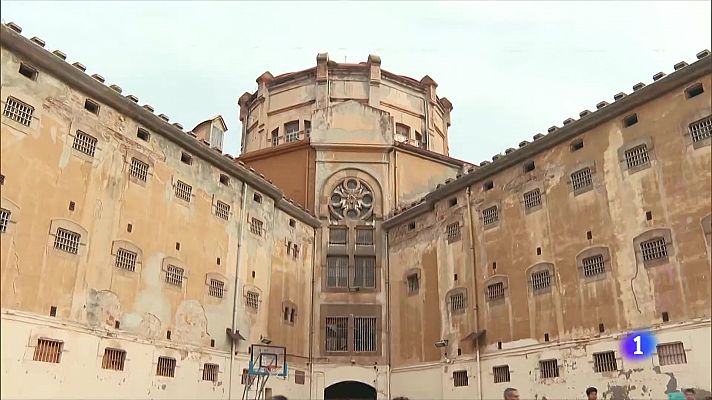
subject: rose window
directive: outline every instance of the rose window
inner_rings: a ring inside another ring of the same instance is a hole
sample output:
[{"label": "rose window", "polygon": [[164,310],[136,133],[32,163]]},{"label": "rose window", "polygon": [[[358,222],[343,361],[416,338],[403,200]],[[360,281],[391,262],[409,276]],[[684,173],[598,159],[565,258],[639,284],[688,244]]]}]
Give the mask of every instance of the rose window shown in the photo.
[{"label": "rose window", "polygon": [[332,216],[338,219],[365,219],[371,216],[373,207],[373,193],[367,185],[358,179],[352,178],[347,178],[338,185],[333,191],[330,197],[329,206]]}]

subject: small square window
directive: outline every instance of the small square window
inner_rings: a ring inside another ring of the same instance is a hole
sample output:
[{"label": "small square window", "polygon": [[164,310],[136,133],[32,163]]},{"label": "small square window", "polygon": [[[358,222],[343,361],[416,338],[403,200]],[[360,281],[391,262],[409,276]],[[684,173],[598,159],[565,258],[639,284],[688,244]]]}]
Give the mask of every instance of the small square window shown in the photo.
[{"label": "small square window", "polygon": [[545,360],[539,361],[540,378],[543,379],[550,378],[559,377],[559,373],[558,364],[557,360],[553,359],[554,360]]},{"label": "small square window", "polygon": [[510,370],[508,365],[503,365],[505,366],[497,366],[493,367],[494,383],[499,383],[510,382]]},{"label": "small square window", "polygon": [[137,138],[147,142],[150,140],[150,134],[146,129],[139,127],[137,130]]},{"label": "small square window", "polygon": [[367,229],[356,229],[356,240],[355,244],[358,246],[373,246],[374,242],[374,237],[373,233],[374,233],[373,229],[365,228]]},{"label": "small square window", "polygon": [[488,181],[483,184],[483,189],[484,191],[488,191],[494,188],[494,184],[493,181]]},{"label": "small square window", "polygon": [[181,162],[186,163],[184,164],[191,165],[192,163],[192,157],[191,155],[184,152],[181,152]]},{"label": "small square window", "polygon": [[60,363],[60,361],[63,345],[62,341],[44,338],[39,338],[34,351],[33,357],[33,361],[37,361],[51,363]]},{"label": "small square window", "polygon": [[84,132],[77,130],[74,139],[73,144],[73,148],[91,157],[94,157],[96,149],[97,143],[97,139],[94,137]]},{"label": "small square window", "polygon": [[19,73],[24,76],[34,81],[36,80],[38,75],[38,71],[32,67],[26,64],[22,63],[21,62],[19,69]]},{"label": "small square window", "polygon": [[457,198],[451,198],[448,202],[449,207],[453,207],[457,205],[458,203],[458,202]]},{"label": "small square window", "polygon": [[173,378],[175,376],[176,362],[175,358],[163,357],[159,357],[158,360],[156,374],[158,376],[169,377]]},{"label": "small square window", "polygon": [[205,381],[218,382],[219,365],[215,364],[207,363],[205,363],[203,367],[203,371],[202,380]]},{"label": "small square window", "polygon": [[329,228],[329,245],[346,245],[347,241],[347,233],[348,233],[347,229],[341,228]]},{"label": "small square window", "polygon": [[709,116],[701,120],[691,123],[688,128],[693,143],[698,143],[706,139],[709,139],[712,135],[712,116]]},{"label": "small square window", "polygon": [[148,164],[136,158],[132,158],[130,168],[130,176],[131,176],[143,182],[146,182],[149,168]]},{"label": "small square window", "polygon": [[605,274],[606,270],[604,256],[601,254],[590,257],[584,258],[582,260],[583,274],[585,278],[588,278],[596,276]]},{"label": "small square window", "polygon": [[638,119],[637,114],[633,114],[628,116],[627,116],[623,119],[623,123],[624,127],[629,127],[638,123]]},{"label": "small square window", "polygon": [[704,91],[703,85],[701,83],[697,83],[685,89],[685,94],[687,99],[689,99],[697,96],[703,93]]},{"label": "small square window", "polygon": [[296,227],[296,221],[294,219],[290,219],[289,222],[289,226],[293,228]]},{"label": "small square window", "polygon": [[126,357],[126,351],[120,349],[106,348],[102,360],[102,369],[108,369],[112,370],[123,371]]},{"label": "small square window", "polygon": [[528,161],[530,162],[525,163],[523,167],[524,172],[530,172],[534,170],[535,169],[535,165],[534,161]]},{"label": "small square window", "polygon": [[617,362],[614,351],[606,351],[608,352],[595,353],[593,354],[594,364],[594,368],[595,372],[603,372],[618,371]]},{"label": "small square window", "polygon": [[94,114],[98,115],[99,111],[99,104],[89,99],[85,99],[85,101],[84,108],[88,111]]},{"label": "small square window", "polygon": [[583,148],[584,147],[584,143],[582,139],[578,139],[571,142],[570,147],[570,151],[573,152],[577,151]]},{"label": "small square window", "polygon": [[253,201],[259,204],[263,203],[262,202],[262,195],[261,195],[258,193],[254,193],[253,196]]},{"label": "small square window", "polygon": [[247,307],[254,309],[258,309],[259,305],[259,293],[251,291],[248,291],[246,295],[246,303]]},{"label": "small square window", "polygon": [[[302,385],[306,384],[305,383],[305,372],[300,370],[295,370],[295,384]],[[307,121],[306,121],[304,122],[309,122]]]},{"label": "small square window", "polygon": [[468,374],[466,370],[463,370],[459,371],[453,371],[453,382],[455,387],[460,387],[467,386],[469,385],[468,378]]},{"label": "small square window", "polygon": [[226,186],[229,186],[230,180],[229,176],[224,174],[220,174],[219,181],[222,184]]},{"label": "small square window", "polygon": [[643,166],[650,163],[650,156],[646,144],[643,144],[636,146],[629,149],[624,152],[625,159],[628,168],[631,169],[638,167]]}]

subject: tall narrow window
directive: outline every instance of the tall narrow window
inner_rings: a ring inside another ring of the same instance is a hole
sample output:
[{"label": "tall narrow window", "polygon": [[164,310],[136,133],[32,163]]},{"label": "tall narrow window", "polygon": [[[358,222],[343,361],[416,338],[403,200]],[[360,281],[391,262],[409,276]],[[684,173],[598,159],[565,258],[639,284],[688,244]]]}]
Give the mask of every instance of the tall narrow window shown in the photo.
[{"label": "tall narrow window", "polygon": [[304,123],[305,133],[306,135],[310,135],[311,131],[311,122],[307,120],[305,120]]},{"label": "tall narrow window", "polygon": [[406,279],[407,287],[407,291],[408,295],[417,293],[419,290],[419,286],[420,284],[418,274],[409,274]]},{"label": "tall narrow window", "polygon": [[102,360],[102,368],[112,370],[123,371],[126,357],[126,351],[120,349],[106,348]]},{"label": "tall narrow window", "polygon": [[332,288],[346,288],[348,284],[348,256],[327,256],[327,287]]},{"label": "tall narrow window", "polygon": [[78,254],[81,237],[80,233],[73,232],[62,228],[58,228],[55,235],[54,246],[55,249],[72,254]]},{"label": "tall narrow window", "polygon": [[202,380],[205,381],[217,382],[218,378],[219,369],[219,365],[215,364],[207,363],[205,363],[203,367],[203,371]]},{"label": "tall narrow window", "polygon": [[58,340],[43,338],[39,338],[33,354],[33,360],[36,361],[51,363],[60,363],[60,360],[63,346],[63,342]]},{"label": "tall narrow window", "polygon": [[136,158],[132,158],[130,168],[130,175],[135,178],[141,181],[146,182],[149,168],[148,164]]},{"label": "tall narrow window", "polygon": [[169,377],[173,378],[175,376],[176,362],[175,358],[163,357],[159,357],[158,360],[156,374],[158,376]]},{"label": "tall narrow window", "polygon": [[94,137],[84,132],[77,130],[74,139],[73,144],[73,148],[91,157],[94,157],[97,143],[97,139]]},{"label": "tall narrow window", "polygon": [[35,108],[13,97],[8,97],[4,108],[3,115],[21,124],[29,127],[31,123],[34,110]]},{"label": "tall narrow window", "polygon": [[353,283],[352,287],[369,288],[375,288],[376,284],[375,273],[375,257],[363,257],[355,256],[355,265]]},{"label": "tall narrow window", "polygon": [[375,352],[376,350],[377,331],[376,327],[377,321],[376,317],[354,317],[353,324],[354,322],[354,352]]},{"label": "tall narrow window", "polygon": [[348,331],[348,317],[326,317],[325,322],[325,350],[328,352],[344,352],[348,351],[347,341]]},{"label": "tall narrow window", "polygon": [[278,129],[276,129],[271,132],[271,142],[273,146],[275,146],[279,145],[279,133]]},{"label": "tall narrow window", "polygon": [[212,125],[211,132],[210,143],[212,148],[222,149],[223,139],[224,132],[219,128],[215,125]]}]

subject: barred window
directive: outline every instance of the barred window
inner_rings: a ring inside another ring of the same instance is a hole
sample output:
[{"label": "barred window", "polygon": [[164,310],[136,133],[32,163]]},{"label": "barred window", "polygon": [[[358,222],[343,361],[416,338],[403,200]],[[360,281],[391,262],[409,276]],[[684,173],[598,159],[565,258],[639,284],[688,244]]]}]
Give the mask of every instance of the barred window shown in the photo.
[{"label": "barred window", "polygon": [[373,237],[373,229],[356,229],[356,245],[366,246],[370,246],[374,244]]},{"label": "barred window", "polygon": [[376,352],[377,328],[377,321],[376,317],[354,317],[354,352]]},{"label": "barred window", "polygon": [[149,168],[148,164],[136,158],[132,158],[130,168],[130,176],[134,177],[144,182],[148,179],[147,178]]},{"label": "barred window", "polygon": [[0,233],[3,233],[7,231],[7,229],[10,219],[11,211],[8,210],[3,208],[4,209],[0,209]]},{"label": "barred window", "polygon": [[263,225],[262,221],[252,217],[250,223],[250,232],[259,236],[262,236]]},{"label": "barred window", "polygon": [[524,193],[523,197],[525,209],[528,210],[541,205],[541,194],[540,189],[537,188],[528,192]]},{"label": "barred window", "polygon": [[219,370],[219,364],[205,363],[203,367],[203,371],[202,380],[207,381],[217,382],[218,378]]},{"label": "barred window", "polygon": [[115,266],[122,269],[133,272],[135,271],[136,264],[137,260],[137,253],[120,247],[117,251],[116,256]]},{"label": "barred window", "polygon": [[594,364],[594,368],[595,372],[602,372],[617,371],[617,362],[614,351],[606,351],[608,352],[593,353]]},{"label": "barred window", "polygon": [[464,293],[455,293],[450,296],[450,307],[452,312],[464,312],[466,308],[466,299]]},{"label": "barred window", "polygon": [[31,123],[32,117],[35,108],[13,97],[8,97],[4,108],[3,115],[11,119],[24,125],[29,127]]},{"label": "barred window", "polygon": [[43,338],[39,338],[33,354],[33,360],[36,361],[51,363],[60,363],[60,360],[63,346],[63,342],[58,340]]},{"label": "barred window", "polygon": [[699,142],[709,138],[712,136],[712,116],[709,116],[701,120],[694,122],[689,125],[689,130],[691,138],[693,143]]},{"label": "barred window", "polygon": [[640,244],[643,260],[644,262],[648,262],[667,258],[667,249],[664,237],[659,237],[643,242]]},{"label": "barred window", "polygon": [[590,257],[584,258],[582,261],[583,270],[583,274],[586,278],[595,276],[605,274],[606,270],[605,265],[604,258],[605,257],[601,254]]},{"label": "barred window", "polygon": [[498,210],[497,206],[493,206],[483,210],[482,213],[483,224],[486,226],[492,225],[498,221]]},{"label": "barred window", "polygon": [[586,167],[577,171],[576,171],[571,174],[571,178],[572,186],[574,191],[586,188],[592,185],[592,176],[590,167]]},{"label": "barred window", "polygon": [[348,256],[327,256],[327,287],[332,288],[343,288],[347,287],[348,281],[348,264],[349,260]]},{"label": "barred window", "polygon": [[215,215],[225,220],[229,220],[230,210],[230,205],[218,200],[216,203],[215,210]]},{"label": "barred window", "polygon": [[175,194],[178,198],[187,202],[191,202],[192,191],[192,187],[189,185],[179,180],[177,180],[175,188]]},{"label": "barred window", "polygon": [[302,385],[306,384],[305,383],[305,372],[300,370],[295,370],[295,384]]},{"label": "barred window", "polygon": [[551,284],[551,276],[549,270],[542,270],[544,271],[535,272],[531,274],[531,287],[534,292],[541,291],[549,288]]},{"label": "barred window", "polygon": [[246,294],[246,303],[247,307],[255,309],[259,309],[259,293],[252,291],[248,291]]},{"label": "barred window", "polygon": [[375,269],[375,257],[363,257],[355,256],[355,265],[353,281],[353,287],[372,288],[376,288]]},{"label": "barred window", "polygon": [[176,362],[175,358],[163,357],[159,357],[158,360],[156,374],[158,376],[171,377],[171,378],[175,376]]},{"label": "barred window", "polygon": [[642,144],[631,148],[625,151],[624,154],[627,166],[629,169],[641,166],[649,163],[650,159],[648,151],[646,144]]},{"label": "barred window", "polygon": [[102,360],[102,368],[112,370],[123,371],[126,357],[126,351],[120,349],[106,348]]},{"label": "barred window", "polygon": [[54,243],[54,248],[58,250],[66,252],[72,254],[78,254],[81,236],[79,233],[73,232],[62,228],[58,228],[56,232]]},{"label": "barred window", "polygon": [[348,321],[349,317],[326,317],[325,322],[325,350],[328,352],[343,352],[348,351],[347,343]]},{"label": "barred window", "polygon": [[329,245],[345,245],[347,242],[347,229],[339,228],[329,228]]},{"label": "barred window", "polygon": [[505,295],[504,286],[504,282],[497,282],[487,286],[487,300],[492,301],[504,299]]},{"label": "barred window", "polygon": [[285,142],[290,142],[295,141],[299,139],[299,121],[293,121],[286,124],[285,125]]},{"label": "barred window", "polygon": [[173,265],[168,264],[165,279],[166,283],[176,286],[181,287],[183,282],[184,276],[184,269]]},{"label": "barred window", "polygon": [[223,281],[216,279],[212,279],[211,277],[208,291],[209,295],[218,298],[223,298],[224,296],[225,288],[225,284]]},{"label": "barred window", "polygon": [[460,226],[458,222],[454,222],[456,223],[448,224],[446,228],[447,236],[447,240],[452,240],[456,239],[460,237]]},{"label": "barred window", "polygon": [[559,372],[558,363],[556,359],[546,360],[539,361],[540,377],[542,379],[550,378],[559,377]]},{"label": "barred window", "polygon": [[94,157],[97,143],[97,139],[94,137],[84,132],[77,130],[74,138],[73,147],[74,149],[92,157]]},{"label": "barred window", "polygon": [[659,362],[659,365],[664,366],[664,365],[683,364],[687,363],[685,350],[682,342],[676,342],[672,343],[662,343],[657,345],[657,350]]},{"label": "barred window", "polygon": [[462,370],[458,371],[453,371],[453,378],[454,386],[457,387],[467,386],[469,385],[468,378],[468,374],[466,370]]},{"label": "barred window", "polygon": [[407,293],[410,294],[414,294],[418,292],[419,290],[419,278],[417,274],[412,274],[407,276]]},{"label": "barred window", "polygon": [[503,365],[505,366],[497,366],[493,367],[494,383],[497,383],[510,382],[510,370],[508,365]]}]

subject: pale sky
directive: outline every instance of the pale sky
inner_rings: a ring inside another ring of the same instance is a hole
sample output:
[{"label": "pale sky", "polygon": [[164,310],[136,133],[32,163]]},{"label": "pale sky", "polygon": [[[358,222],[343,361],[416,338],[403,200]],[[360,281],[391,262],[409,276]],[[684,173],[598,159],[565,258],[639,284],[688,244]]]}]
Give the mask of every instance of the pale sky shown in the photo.
[{"label": "pale sky", "polygon": [[124,89],[124,94],[133,94],[187,129],[215,114],[223,114],[229,127],[224,151],[239,155],[240,133],[237,100],[242,93],[256,91],[255,79],[267,69],[274,75],[313,67],[318,52],[328,52],[332,61],[365,62],[369,53],[380,55],[384,70],[418,79],[429,74],[438,84],[438,96],[449,98],[454,106],[450,136],[451,156],[477,163],[545,130],[586,109],[595,110],[595,104],[621,91],[629,93],[636,82],[650,83],[656,71],[671,72],[675,63],[684,60],[691,64],[699,50],[711,48],[711,2],[451,2],[190,2],[186,1],[138,2],[76,2],[1,1],[2,21],[20,24],[26,37],[38,36],[46,41],[48,50],[60,49],[68,55],[67,61],[84,63],[89,74],[98,73]]}]

